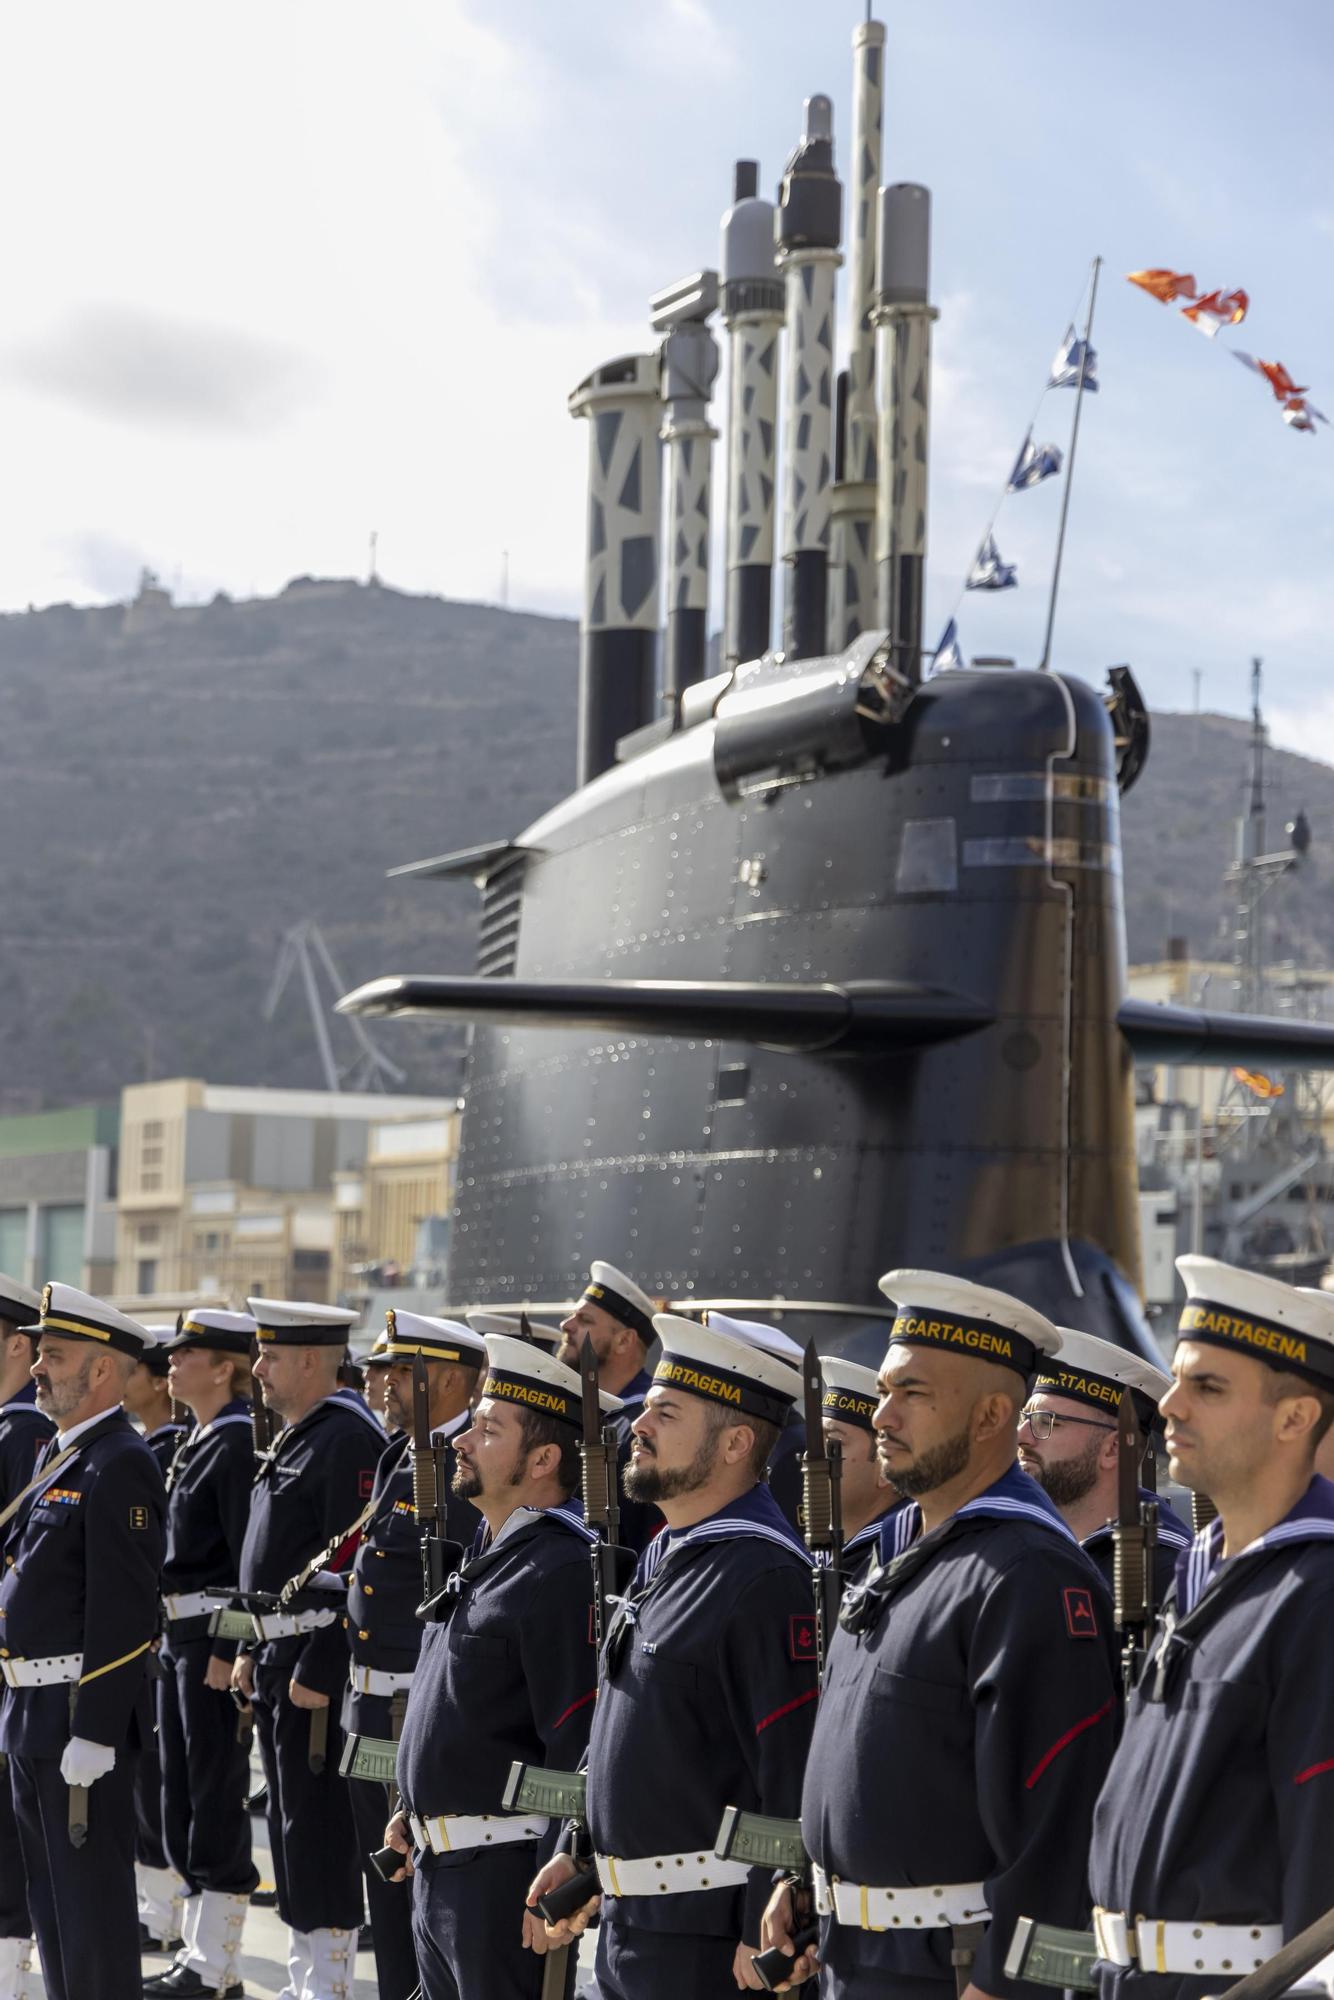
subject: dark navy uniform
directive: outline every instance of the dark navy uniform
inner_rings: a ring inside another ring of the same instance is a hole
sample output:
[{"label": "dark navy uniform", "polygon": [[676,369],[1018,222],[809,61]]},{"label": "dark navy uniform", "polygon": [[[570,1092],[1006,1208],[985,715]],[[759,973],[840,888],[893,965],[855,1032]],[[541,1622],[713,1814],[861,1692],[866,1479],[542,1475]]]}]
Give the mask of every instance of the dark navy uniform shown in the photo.
[{"label": "dark navy uniform", "polygon": [[821,1994],[860,2000],[862,1995],[943,1996],[954,1991],[950,1928],[905,1931],[861,1929],[857,1890],[948,1886],[982,1892],[953,1900],[991,1912],[970,1976],[984,1992],[1002,1997],[1025,1991],[1006,1978],[1002,1966],[1019,1915],[1078,1929],[1088,1921],[1084,1863],[1093,1804],[1111,1753],[1117,1707],[1111,1609],[1100,1581],[1046,1495],[1017,1466],[924,1539],[915,1504],[891,1513],[882,1528],[881,1557],[866,1582],[849,1590],[830,1654],[803,1790],[802,1825],[806,1849],[825,1878],[836,1878],[853,1901],[842,1922],[825,1915],[821,1927]]},{"label": "dark navy uniform", "polygon": [[[164,1841],[162,1795],[162,1771],[156,1726],[149,1734],[141,1749],[135,1783],[136,1859],[142,1868],[163,1870],[171,1866]],[[175,1453],[187,1430],[186,1424],[171,1420],[144,1434],[144,1440],[153,1455],[165,1482]],[[149,1672],[157,1676],[160,1663],[155,1661]]]},{"label": "dark navy uniform", "polygon": [[[584,1753],[598,1685],[592,1637],[591,1535],[573,1506],[515,1513],[494,1543],[479,1544],[456,1577],[452,1608],[442,1622],[427,1625],[399,1749],[397,1775],[405,1811],[421,1821],[445,1815],[470,1819],[501,1814],[504,1788],[513,1760],[570,1771]],[[491,1847],[465,1833],[450,1852],[414,1852],[413,1923],[425,2000],[535,2000],[542,1986],[543,1960],[521,1948],[523,1906],[529,1883],[553,1850],[559,1829],[553,1824],[533,1838]]]},{"label": "dark navy uniform", "polygon": [[1334,1626],[1334,1484],[1317,1477],[1288,1517],[1235,1557],[1222,1562],[1222,1522],[1214,1521],[1179,1560],[1176,1581],[1095,1812],[1089,1870],[1094,1904],[1141,1919],[1140,1947],[1153,1952],[1161,1924],[1165,1956],[1177,1955],[1171,1925],[1181,1922],[1191,1956],[1212,1947],[1208,1925],[1241,1926],[1240,1949],[1227,1945],[1236,1969],[1186,1976],[1100,1967],[1102,1993],[1165,2000],[1217,1992],[1252,1966],[1251,1952],[1264,1958],[1334,1904],[1334,1679],[1329,1666],[1329,1635]]},{"label": "dark navy uniform", "polygon": [[[140,1961],[134,1878],[134,1774],[137,1752],[152,1728],[148,1678],[149,1649],[157,1629],[159,1576],[163,1553],[164,1486],[155,1459],[119,1407],[79,1431],[72,1456],[23,1506],[9,1528],[0,1591],[0,1664],[70,1656],[83,1662],[77,1680],[34,1686],[5,1685],[0,1695],[0,1747],[10,1759],[15,1805],[48,1995],[54,2000],[120,2000],[139,1991]],[[68,1793],[59,1764],[71,1734],[116,1749],[116,1766],[90,1787],[87,1842],[77,1850],[68,1839]],[[62,1447],[55,1439],[47,1449],[53,1461]]]},{"label": "dark navy uniform", "polygon": [[159,1689],[159,1724],[162,1742],[163,1808],[166,1853],[192,1895],[203,1889],[247,1895],[259,1880],[252,1861],[249,1819],[243,1806],[249,1777],[245,1751],[237,1741],[237,1714],[229,1694],[209,1689],[204,1682],[210,1656],[230,1660],[235,1644],[209,1638],[210,1610],[201,1608],[184,1617],[173,1614],[183,1602],[206,1591],[234,1588],[239,1575],[254,1469],[251,1405],[236,1397],[205,1424],[190,1429],[177,1450],[168,1479],[167,1550],[162,1582],[165,1637],[161,1657],[165,1677]]},{"label": "dark navy uniform", "polygon": [[[1192,1531],[1170,1505],[1150,1488],[1140,1488],[1141,1502],[1155,1501],[1159,1511],[1154,1559],[1154,1603],[1162,1605],[1174,1579],[1179,1554],[1192,1542]],[[1109,1594],[1113,1593],[1114,1541],[1113,1525],[1109,1522],[1084,1539],[1082,1547],[1097,1569]]]},{"label": "dark navy uniform", "polygon": [[[403,1702],[417,1663],[424,1628],[415,1613],[424,1596],[421,1538],[414,1507],[411,1442],[406,1434],[397,1434],[382,1455],[374,1478],[375,1509],[364,1529],[349,1587],[347,1625],[351,1654],[350,1681],[343,1700],[343,1731],[386,1740],[392,1736],[395,1694]],[[409,2000],[420,1980],[412,1934],[410,1890],[402,1883],[388,1884],[368,1865],[365,1877],[381,2000]],[[464,1550],[471,1546],[479,1524],[477,1509],[451,1492],[456,1459],[448,1440],[471,1421],[466,1411],[432,1435],[446,1441],[443,1470],[446,1505],[445,1537]],[[381,1847],[388,1813],[385,1789],[376,1782],[353,1780],[350,1791],[361,1857]],[[385,1676],[400,1684],[377,1692],[367,1682]]]},{"label": "dark navy uniform", "polygon": [[[790,1818],[796,1815],[816,1696],[811,1569],[806,1552],[763,1484],[699,1524],[677,1532],[664,1530],[643,1557],[629,1598],[609,1633],[589,1747],[587,1798],[589,1836],[599,1857],[604,1889],[598,1947],[598,1981],[603,2000],[655,2000],[656,1995],[733,1992],[732,1965],[738,1943],[756,1944],[772,1881],[768,1870],[737,1871],[734,1881],[667,1895],[628,1891],[623,1863],[689,1853],[710,1857],[727,1806]],[[735,1866],[717,1862],[713,1874]]]},{"label": "dark navy uniform", "polygon": [[[7,1403],[0,1406],[0,1511],[10,1503],[34,1475],[38,1458],[47,1440],[53,1435],[54,1425],[36,1408],[34,1383],[29,1382]],[[21,1848],[13,1809],[11,1788],[7,1770],[0,1767],[0,1940],[30,1938],[32,1933]]]},{"label": "dark navy uniform", "polygon": [[[347,1783],[338,1773],[342,1745],[337,1711],[347,1679],[347,1645],[341,1592],[303,1592],[303,1615],[315,1598],[328,1597],[329,1615],[320,1627],[253,1645],[255,1716],[269,1797],[268,1816],[281,1917],[296,1933],[356,1929],[362,1917],[361,1877]],[[332,1394],[284,1429],[258,1471],[239,1568],[242,1591],[276,1594],[327,1544],[350,1529],[370,1497],[384,1433],[363,1403]],[[292,1679],[331,1698],[325,1769],[317,1775],[308,1766],[310,1711],[295,1707],[287,1693]],[[347,1547],[330,1566],[351,1560]]]}]

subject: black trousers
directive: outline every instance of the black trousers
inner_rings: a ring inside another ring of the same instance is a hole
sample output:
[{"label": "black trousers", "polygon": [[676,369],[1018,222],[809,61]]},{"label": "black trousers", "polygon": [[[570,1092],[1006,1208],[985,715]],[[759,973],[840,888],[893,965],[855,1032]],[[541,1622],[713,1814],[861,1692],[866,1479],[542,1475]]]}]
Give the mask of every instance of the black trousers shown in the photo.
[{"label": "black trousers", "polygon": [[12,1788],[7,1759],[0,1755],[0,1939],[28,1938],[33,1934],[28,1902],[26,1879],[18,1828],[14,1811]]},{"label": "black trousers", "polygon": [[254,1658],[254,1712],[268,1794],[267,1818],[274,1864],[279,1915],[293,1929],[303,1933],[326,1928],[358,1929],[363,1917],[362,1877],[348,1783],[338,1774],[343,1739],[336,1706],[330,1707],[325,1769],[317,1776],[308,1765],[310,1711],[296,1708],[286,1692],[300,1645],[281,1641]]},{"label": "black trousers", "polygon": [[[135,1856],[137,1862],[150,1868],[164,1868],[169,1864],[163,1837],[162,1802],[162,1778],[157,1734],[155,1730],[148,1734],[138,1757],[135,1782],[134,1805],[136,1829]],[[162,1684],[150,1680],[150,1689],[155,1689]]]},{"label": "black trousers", "polygon": [[389,1813],[386,1787],[380,1783],[353,1779],[348,1781],[356,1830],[357,1853],[363,1869],[375,1959],[379,2000],[412,2000],[420,1981],[412,1929],[412,1882],[387,1883],[367,1862],[368,1855],[382,1846]]},{"label": "black trousers", "polygon": [[732,1971],[737,1940],[661,1931],[610,1923],[599,1928],[596,1958],[596,1977],[599,2000],[677,2000],[688,1993],[695,2000],[734,2000],[737,1990]]},{"label": "black trousers", "polygon": [[135,1753],[122,1747],[113,1770],[89,1788],[87,1841],[78,1849],[71,1844],[68,1833],[68,1792],[56,1759],[10,1758],[15,1810],[29,1885],[29,1896],[48,2000],[124,2000],[140,1992],[142,1982],[135,1877]]},{"label": "black trousers", "polygon": [[237,1712],[229,1694],[208,1689],[204,1680],[212,1644],[206,1636],[174,1644],[161,1655],[165,1675],[158,1688],[158,1736],[161,1767],[163,1832],[166,1855],[193,1893],[205,1888],[225,1893],[249,1894],[259,1877],[252,1861],[250,1824],[244,1801],[249,1788],[248,1757],[237,1739]]},{"label": "black trousers", "polygon": [[[460,1857],[423,1856],[412,1883],[412,1920],[424,2000],[540,2000],[546,1960],[522,1948],[523,1901],[537,1868],[535,1846],[525,1842]],[[574,1953],[568,1962],[573,1980]]]},{"label": "black trousers", "polygon": [[[927,1939],[918,1934],[906,1939],[902,1933],[873,1933],[837,1923],[828,1917],[820,1919],[820,1969],[818,1988],[820,2000],[881,2000],[882,1995],[893,1994],[896,2000],[955,2000],[956,1983],[943,1964],[940,1978],[902,1972],[895,1964],[906,1947],[920,1956]],[[948,1929],[931,1933],[933,1953],[945,1958],[952,1944]]]}]

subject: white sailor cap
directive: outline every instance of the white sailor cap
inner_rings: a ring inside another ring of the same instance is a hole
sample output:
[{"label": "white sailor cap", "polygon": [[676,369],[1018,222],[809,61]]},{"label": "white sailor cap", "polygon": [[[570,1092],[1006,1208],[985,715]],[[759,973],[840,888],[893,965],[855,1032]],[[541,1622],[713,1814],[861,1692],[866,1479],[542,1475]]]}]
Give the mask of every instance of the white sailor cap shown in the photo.
[{"label": "white sailor cap", "polygon": [[248,1355],[256,1338],[256,1321],[251,1314],[210,1307],[191,1307],[179,1316],[168,1342],[168,1352],[181,1352],[199,1348],[237,1355]]},{"label": "white sailor cap", "polygon": [[822,1410],[824,1417],[857,1426],[869,1432],[873,1430],[874,1413],[881,1399],[876,1370],[838,1355],[821,1355],[819,1360],[823,1382]]},{"label": "white sailor cap", "polygon": [[913,1269],[895,1269],[880,1279],[880,1289],[898,1307],[888,1342],[937,1347],[966,1357],[981,1358],[1012,1369],[1027,1378],[1035,1373],[1041,1355],[1057,1352],[1061,1338],[1054,1325],[1037,1311],[1009,1294],[954,1275]]},{"label": "white sailor cap", "polygon": [[560,1328],[532,1320],[525,1314],[505,1314],[473,1310],[465,1314],[468,1325],[476,1334],[484,1336],[499,1335],[521,1339],[526,1338],[538,1346],[552,1353],[561,1345],[565,1337]]},{"label": "white sailor cap", "polygon": [[703,1314],[704,1323],[709,1329],[723,1333],[790,1363],[799,1370],[804,1360],[804,1349],[787,1334],[776,1328],[760,1322],[736,1319],[709,1308]]},{"label": "white sailor cap", "polygon": [[358,1317],[357,1312],[320,1303],[258,1298],[249,1298],[247,1304],[256,1321],[256,1337],[262,1347],[273,1345],[290,1345],[346,1347],[349,1331]]},{"label": "white sailor cap", "polygon": [[1059,1327],[1060,1347],[1055,1357],[1047,1357],[1040,1363],[1032,1391],[1077,1401],[1116,1417],[1123,1393],[1130,1389],[1142,1431],[1158,1421],[1158,1405],[1172,1385],[1172,1377],[1139,1356],[1101,1338],[1078,1329]]},{"label": "white sailor cap", "polygon": [[662,1354],[654,1370],[653,1384],[683,1391],[735,1410],[739,1415],[748,1416],[782,1427],[803,1386],[801,1372],[766,1349],[717,1329],[716,1318],[708,1327],[674,1314],[656,1313],[652,1325],[662,1343]]},{"label": "white sailor cap", "polygon": [[0,1318],[8,1321],[15,1326],[25,1326],[36,1318],[41,1309],[41,1297],[37,1291],[9,1275],[0,1273]]},{"label": "white sailor cap", "polygon": [[53,1282],[44,1287],[39,1303],[40,1317],[37,1325],[22,1329],[38,1336],[49,1335],[98,1343],[140,1360],[154,1338],[142,1324],[89,1294],[66,1284]]},{"label": "white sailor cap", "polygon": [[1175,1260],[1188,1295],[1178,1323],[1178,1339],[1207,1343],[1245,1354],[1275,1369],[1295,1372],[1325,1389],[1334,1389],[1334,1297],[1306,1288],[1296,1288],[1274,1278],[1234,1267],[1210,1257],[1184,1255]]},{"label": "white sailor cap", "polygon": [[614,1319],[636,1332],[646,1345],[652,1344],[655,1302],[628,1276],[607,1262],[595,1261],[590,1266],[590,1277],[579,1302],[594,1305],[605,1311]]},{"label": "white sailor cap", "polygon": [[460,1321],[421,1315],[391,1307],[385,1313],[384,1345],[378,1339],[368,1358],[374,1361],[410,1360],[420,1353],[425,1360],[451,1363],[477,1369],[487,1360],[486,1340]]},{"label": "white sailor cap", "polygon": [[[482,1395],[538,1411],[582,1430],[582,1382],[579,1373],[530,1342],[504,1335],[489,1335],[485,1341],[487,1369],[481,1388]],[[620,1398],[599,1390],[599,1405],[604,1416],[616,1415],[623,1406]]]}]

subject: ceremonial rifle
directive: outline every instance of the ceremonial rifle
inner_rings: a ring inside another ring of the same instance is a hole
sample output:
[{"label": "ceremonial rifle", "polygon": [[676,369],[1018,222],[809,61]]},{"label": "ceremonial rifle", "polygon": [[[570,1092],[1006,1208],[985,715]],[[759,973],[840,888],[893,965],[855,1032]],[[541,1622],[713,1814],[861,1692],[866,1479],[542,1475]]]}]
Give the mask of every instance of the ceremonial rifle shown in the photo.
[{"label": "ceremonial rifle", "polygon": [[251,1404],[252,1431],[254,1448],[257,1457],[262,1458],[271,1450],[278,1432],[278,1426],[275,1414],[264,1401],[261,1384],[253,1376],[253,1370],[261,1352],[258,1340],[252,1339],[250,1350],[253,1386]]},{"label": "ceremonial rifle", "polygon": [[431,1435],[429,1376],[424,1356],[419,1351],[412,1359],[412,1469],[414,1509],[420,1534],[424,1594],[417,1616],[431,1621],[449,1578],[462,1559],[462,1548],[444,1537],[446,1445]]},{"label": "ceremonial rifle", "polygon": [[835,1441],[826,1442],[823,1425],[823,1377],[813,1339],[807,1346],[803,1360],[806,1445],[802,1466],[804,1540],[812,1557],[818,1676],[823,1677],[829,1645],[837,1622],[844,1587],[841,1494],[841,1445]]},{"label": "ceremonial rifle", "polygon": [[1127,1388],[1121,1396],[1117,1426],[1118,1464],[1118,1510],[1113,1532],[1113,1580],[1115,1621],[1122,1640],[1122,1676],[1126,1697],[1134,1691],[1143,1666],[1156,1617],[1154,1555],[1157,1539],[1158,1502],[1140,1498],[1140,1469],[1144,1454],[1144,1443],[1131,1392]]}]

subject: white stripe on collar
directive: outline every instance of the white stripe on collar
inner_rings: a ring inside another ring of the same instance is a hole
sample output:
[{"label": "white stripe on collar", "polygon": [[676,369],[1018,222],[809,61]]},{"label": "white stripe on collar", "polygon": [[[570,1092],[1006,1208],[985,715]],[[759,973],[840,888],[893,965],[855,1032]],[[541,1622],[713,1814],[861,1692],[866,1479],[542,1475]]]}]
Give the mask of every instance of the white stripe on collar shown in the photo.
[{"label": "white stripe on collar", "polygon": [[[1214,1518],[1191,1543],[1185,1560],[1186,1566],[1182,1612],[1185,1616],[1195,1608],[1216,1573],[1221,1560],[1224,1528],[1221,1518]],[[1282,1544],[1334,1538],[1334,1520],[1313,1517],[1282,1521],[1246,1546],[1232,1562]]]},{"label": "white stripe on collar", "polygon": [[811,1557],[788,1536],[765,1524],[738,1519],[701,1524],[678,1535],[665,1528],[648,1546],[643,1557],[645,1582],[655,1573],[668,1552],[708,1541],[749,1537],[766,1539],[810,1564]]}]

